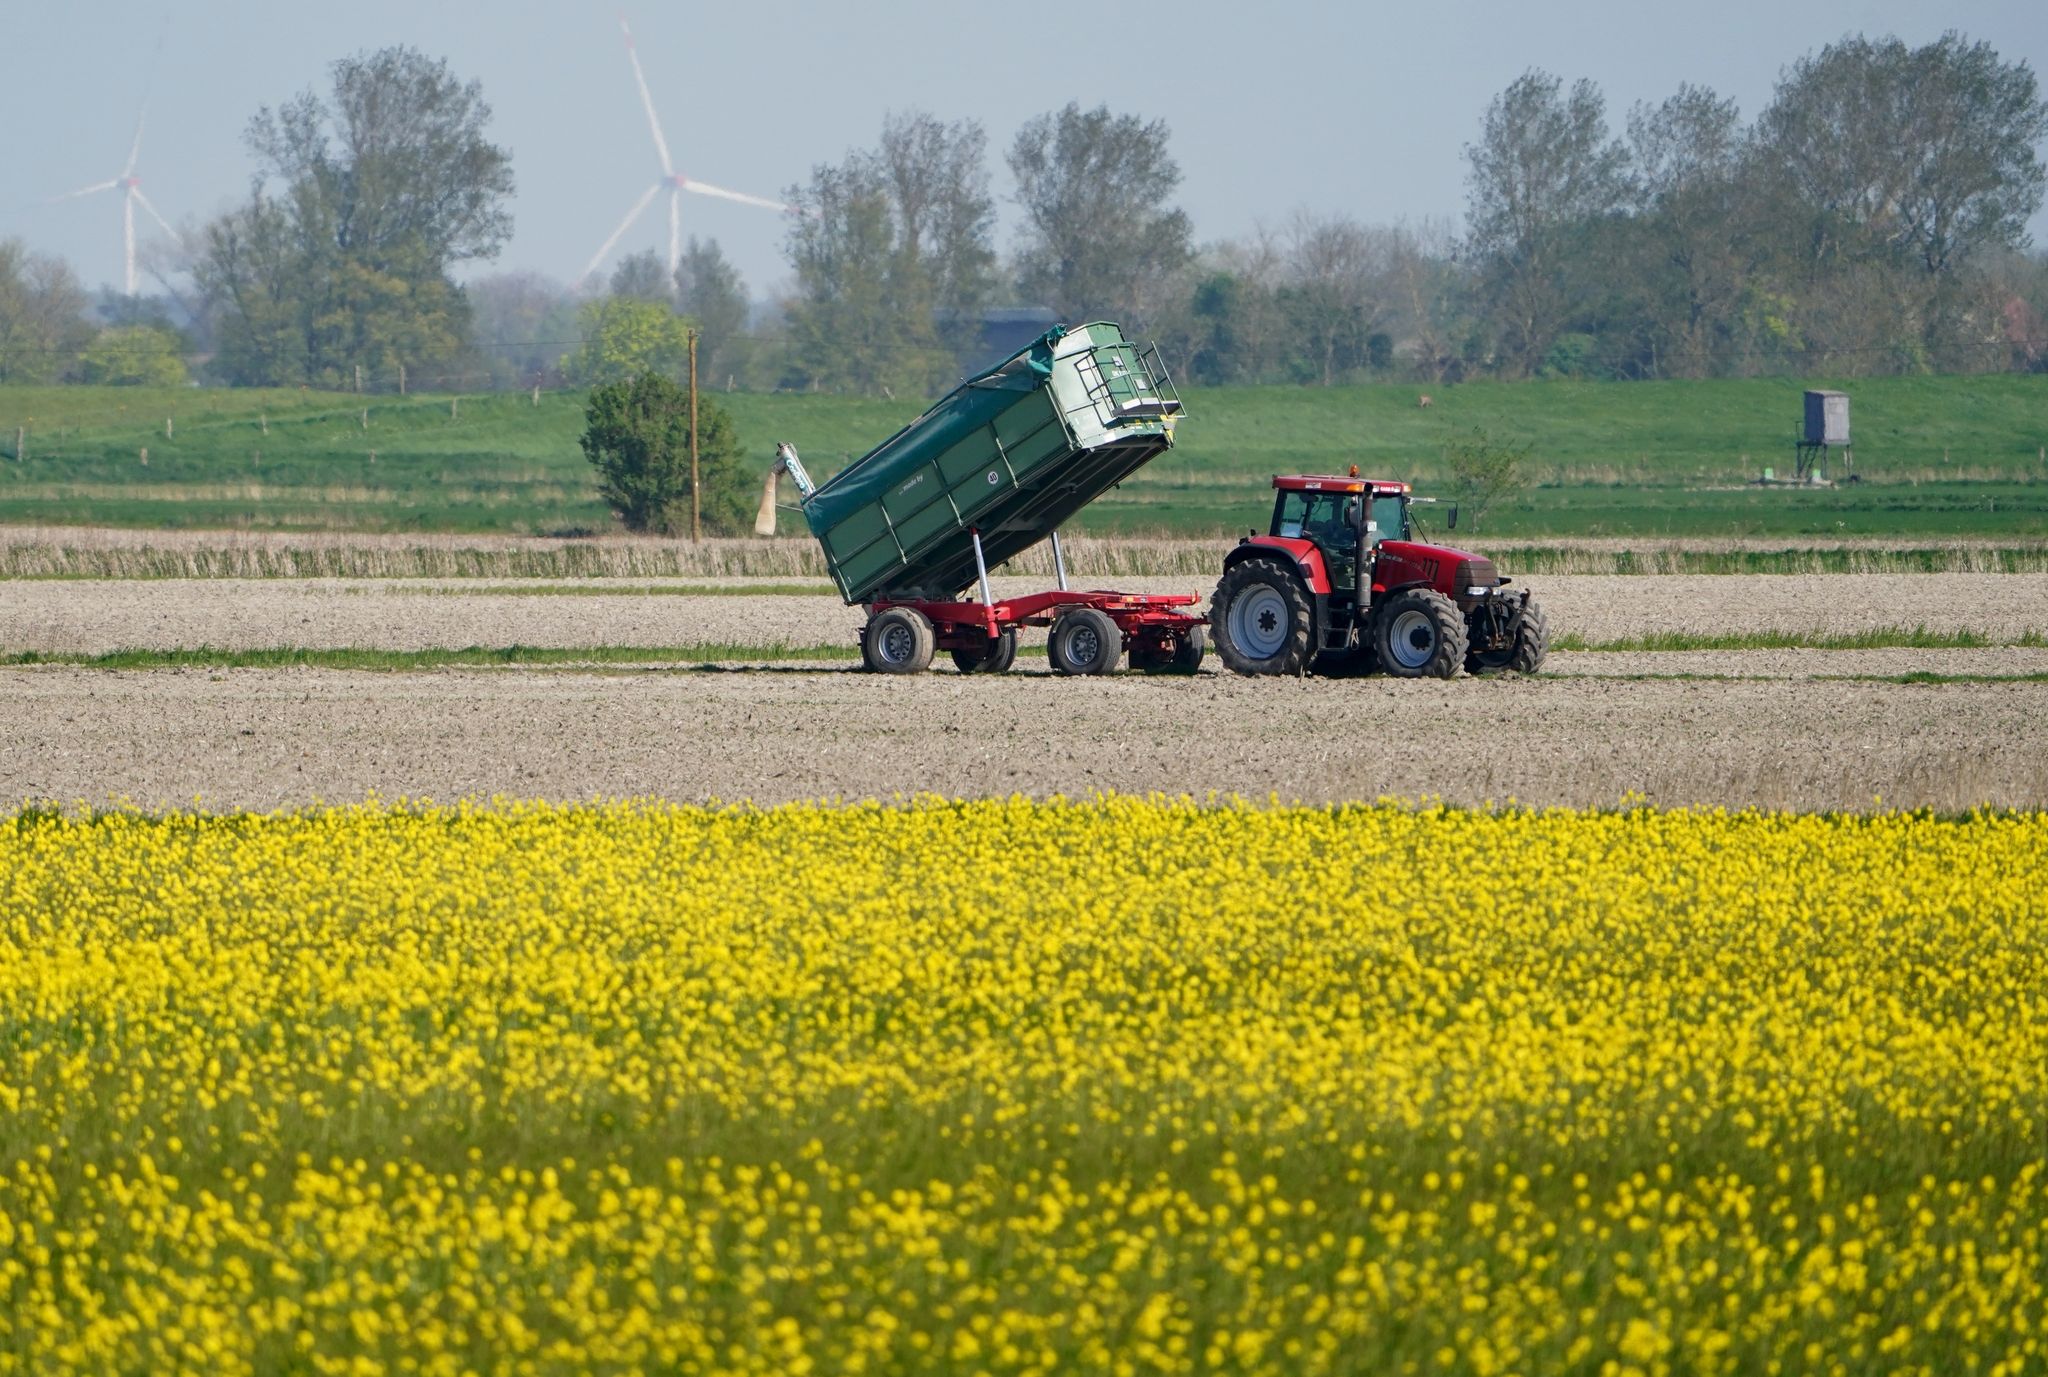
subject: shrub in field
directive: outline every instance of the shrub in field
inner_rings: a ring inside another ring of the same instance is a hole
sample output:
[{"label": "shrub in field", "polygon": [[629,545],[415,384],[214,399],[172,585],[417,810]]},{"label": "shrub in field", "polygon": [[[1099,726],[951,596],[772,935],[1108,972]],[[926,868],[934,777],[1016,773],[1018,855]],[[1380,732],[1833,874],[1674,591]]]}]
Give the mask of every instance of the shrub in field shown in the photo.
[{"label": "shrub in field", "polygon": [[[682,388],[658,374],[642,373],[634,379],[595,387],[589,397],[581,446],[600,478],[601,493],[630,531],[688,535],[691,528],[691,475],[688,398]],[[728,413],[711,398],[700,395],[698,410],[698,467],[704,529],[714,535],[740,532],[747,515],[747,479],[741,472],[739,442]]]},{"label": "shrub in field", "polygon": [[1475,428],[1468,437],[1446,443],[1442,453],[1450,478],[1451,487],[1460,505],[1461,513],[1474,529],[1479,528],[1487,511],[1503,499],[1527,487],[1529,447],[1496,439],[1483,428]]}]

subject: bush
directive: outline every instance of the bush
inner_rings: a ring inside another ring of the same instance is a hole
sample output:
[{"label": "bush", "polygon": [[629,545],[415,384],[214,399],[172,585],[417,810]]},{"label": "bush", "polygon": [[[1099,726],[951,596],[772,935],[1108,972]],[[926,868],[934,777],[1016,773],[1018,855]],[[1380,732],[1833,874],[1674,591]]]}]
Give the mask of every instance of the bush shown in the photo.
[{"label": "bush", "polygon": [[1528,446],[1495,440],[1487,431],[1476,427],[1468,438],[1449,442],[1442,451],[1453,491],[1471,526],[1477,530],[1486,511],[1503,497],[1517,493],[1528,485]]},{"label": "bush", "polygon": [[[688,396],[684,390],[660,375],[643,373],[634,379],[596,387],[590,392],[581,447],[600,477],[600,492],[630,531],[687,536],[691,522]],[[749,481],[744,469],[737,435],[727,411],[700,392],[698,435],[703,527],[706,534],[738,534],[750,528]]]},{"label": "bush", "polygon": [[181,355],[182,345],[178,336],[169,330],[145,324],[110,328],[101,332],[81,355],[81,379],[89,384],[156,386],[182,386],[190,379]]}]

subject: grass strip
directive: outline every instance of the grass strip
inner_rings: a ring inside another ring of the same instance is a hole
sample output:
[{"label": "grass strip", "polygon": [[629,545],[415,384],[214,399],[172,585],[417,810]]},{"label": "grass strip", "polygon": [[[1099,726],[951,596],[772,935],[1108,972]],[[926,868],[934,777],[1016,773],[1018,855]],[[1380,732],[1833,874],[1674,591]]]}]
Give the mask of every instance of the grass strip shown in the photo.
[{"label": "grass strip", "polygon": [[533,667],[683,663],[831,661],[857,661],[859,648],[848,645],[824,645],[807,647],[706,644],[677,647],[479,647],[402,650],[351,647],[335,648],[280,647],[239,649],[205,647],[168,649],[123,649],[99,654],[25,651],[0,656],[0,666],[60,666],[115,670],[255,668],[306,668],[392,672],[468,667]]},{"label": "grass strip", "polygon": [[1552,650],[1607,653],[1622,652],[1730,651],[1795,649],[1808,650],[2031,648],[2048,647],[2048,637],[2031,630],[2015,638],[2002,638],[1966,629],[1938,631],[1923,627],[1883,627],[1847,633],[1761,630],[1729,633],[1655,632],[1640,636],[1592,641],[1571,632],[1553,639]]},{"label": "grass strip", "polygon": [[511,596],[515,597],[542,596],[586,597],[591,596],[686,596],[691,597],[838,596],[838,589],[829,584],[815,583],[793,584],[748,583],[725,585],[693,584],[661,585],[617,585],[540,582],[531,584],[495,582],[473,587],[430,587],[402,586],[376,589],[352,587],[347,591],[359,594],[374,592],[404,596]]}]

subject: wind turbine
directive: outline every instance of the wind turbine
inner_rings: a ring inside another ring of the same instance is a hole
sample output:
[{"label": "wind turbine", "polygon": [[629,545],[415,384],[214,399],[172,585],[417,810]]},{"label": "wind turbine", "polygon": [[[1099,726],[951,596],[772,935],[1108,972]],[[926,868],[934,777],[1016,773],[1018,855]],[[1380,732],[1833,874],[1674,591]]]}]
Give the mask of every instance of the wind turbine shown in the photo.
[{"label": "wind turbine", "polygon": [[79,198],[105,191],[119,189],[123,190],[123,209],[126,294],[132,297],[138,293],[135,217],[135,209],[139,205],[174,239],[180,238],[176,231],[140,190],[139,179],[135,174],[144,128],[144,117],[139,114],[137,127],[126,164],[118,177],[52,198],[53,203]]},{"label": "wind turbine", "polygon": [[724,188],[683,176],[676,172],[638,56],[636,45],[623,14],[619,23],[625,38],[628,56],[662,169],[662,177],[638,199],[577,279],[579,285],[588,281],[622,236],[627,232],[665,186],[668,191],[669,246],[668,269],[672,280],[681,259],[681,194],[686,191],[786,213],[796,209],[782,202]]}]

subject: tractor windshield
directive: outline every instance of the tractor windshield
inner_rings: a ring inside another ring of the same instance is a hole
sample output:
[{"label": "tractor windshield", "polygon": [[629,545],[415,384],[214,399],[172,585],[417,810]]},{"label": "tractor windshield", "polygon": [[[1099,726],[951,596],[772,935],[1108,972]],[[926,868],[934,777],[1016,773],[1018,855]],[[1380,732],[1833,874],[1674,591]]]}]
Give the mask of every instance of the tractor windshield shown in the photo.
[{"label": "tractor windshield", "polygon": [[1367,531],[1367,543],[1376,546],[1381,539],[1406,539],[1408,535],[1405,526],[1406,516],[1404,499],[1399,493],[1382,493],[1372,496],[1369,519],[1376,527]]}]

